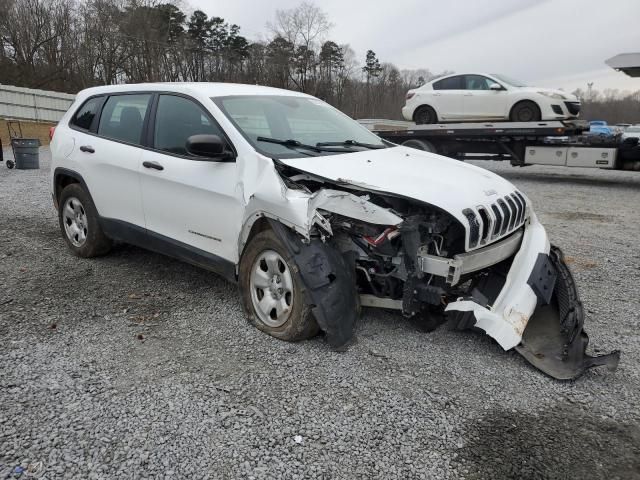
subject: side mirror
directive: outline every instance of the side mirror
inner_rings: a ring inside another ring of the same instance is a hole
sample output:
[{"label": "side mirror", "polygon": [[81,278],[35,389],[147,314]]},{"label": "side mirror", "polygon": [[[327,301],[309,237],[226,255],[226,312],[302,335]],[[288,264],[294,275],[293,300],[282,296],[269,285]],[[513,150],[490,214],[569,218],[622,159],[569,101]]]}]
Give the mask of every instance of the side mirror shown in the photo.
[{"label": "side mirror", "polygon": [[192,135],[187,139],[185,147],[187,152],[191,155],[200,157],[204,160],[211,159],[209,160],[220,161],[232,160],[234,157],[233,153],[225,148],[225,143],[218,135],[208,134],[200,134],[196,135]]},{"label": "side mirror", "polygon": [[500,84],[497,83],[493,83],[489,85],[489,89],[495,91],[505,90],[504,89]]}]

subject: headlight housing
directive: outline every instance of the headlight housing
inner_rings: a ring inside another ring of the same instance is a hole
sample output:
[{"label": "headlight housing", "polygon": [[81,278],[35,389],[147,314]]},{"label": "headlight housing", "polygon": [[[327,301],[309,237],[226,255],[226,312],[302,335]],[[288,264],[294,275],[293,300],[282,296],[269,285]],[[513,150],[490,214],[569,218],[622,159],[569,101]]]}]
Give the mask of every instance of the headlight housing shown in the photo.
[{"label": "headlight housing", "polygon": [[547,97],[550,98],[561,100],[566,100],[566,98],[564,95],[557,93],[542,91],[538,91],[537,93]]}]

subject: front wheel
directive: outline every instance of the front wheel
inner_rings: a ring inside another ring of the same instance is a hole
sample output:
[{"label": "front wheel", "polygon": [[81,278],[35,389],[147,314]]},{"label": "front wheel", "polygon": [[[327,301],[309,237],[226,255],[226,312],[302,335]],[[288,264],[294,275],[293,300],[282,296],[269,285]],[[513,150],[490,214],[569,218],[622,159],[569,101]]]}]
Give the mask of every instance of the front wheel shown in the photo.
[{"label": "front wheel", "polygon": [[512,109],[510,115],[510,120],[514,122],[533,122],[541,120],[541,114],[540,109],[535,102],[529,101],[523,101],[516,104]]},{"label": "front wheel", "polygon": [[251,323],[262,331],[282,340],[293,342],[310,338],[318,334],[319,328],[309,306],[305,304],[305,288],[295,262],[272,230],[266,230],[258,234],[250,241],[240,261],[239,284],[243,305]]}]

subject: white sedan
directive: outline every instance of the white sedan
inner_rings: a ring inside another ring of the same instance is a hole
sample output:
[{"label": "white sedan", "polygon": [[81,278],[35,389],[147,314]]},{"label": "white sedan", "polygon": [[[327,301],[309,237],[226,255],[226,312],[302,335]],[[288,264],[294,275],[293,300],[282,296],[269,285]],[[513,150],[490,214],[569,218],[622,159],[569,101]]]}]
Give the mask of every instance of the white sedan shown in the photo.
[{"label": "white sedan", "polygon": [[470,121],[507,120],[515,122],[528,122],[544,120],[563,120],[576,118],[580,111],[581,104],[576,96],[559,90],[531,87],[502,75],[478,73],[470,74],[455,74],[436,79],[416,89],[408,91],[402,113],[405,119],[420,124],[456,121]]},{"label": "white sedan", "polygon": [[622,140],[625,140],[629,138],[636,138],[640,139],[640,125],[630,125],[623,131],[622,136]]}]

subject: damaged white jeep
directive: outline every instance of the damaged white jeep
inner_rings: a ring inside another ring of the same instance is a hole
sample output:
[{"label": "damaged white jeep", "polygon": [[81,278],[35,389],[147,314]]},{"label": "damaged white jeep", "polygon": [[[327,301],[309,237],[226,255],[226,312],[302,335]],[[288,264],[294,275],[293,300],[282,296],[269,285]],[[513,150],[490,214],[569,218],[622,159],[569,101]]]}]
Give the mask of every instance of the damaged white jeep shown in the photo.
[{"label": "damaged white jeep", "polygon": [[418,319],[430,331],[446,320],[454,329],[480,328],[507,350],[514,348],[541,371],[560,379],[575,378],[591,366],[604,365],[616,368],[619,352],[597,357],[585,355],[588,338],[583,329],[583,310],[572,278],[559,250],[551,245],[526,196],[504,179],[486,170],[444,157],[388,143],[326,103],[305,94],[250,85],[177,83],[99,87],[83,91],[56,128],[52,143],[52,191],[62,233],[73,253],[87,258],[106,253],[114,241],[134,244],[208,268],[239,284],[243,303],[252,324],[282,340],[299,341],[323,331],[329,344],[341,350],[350,342],[360,306],[389,308]]}]

